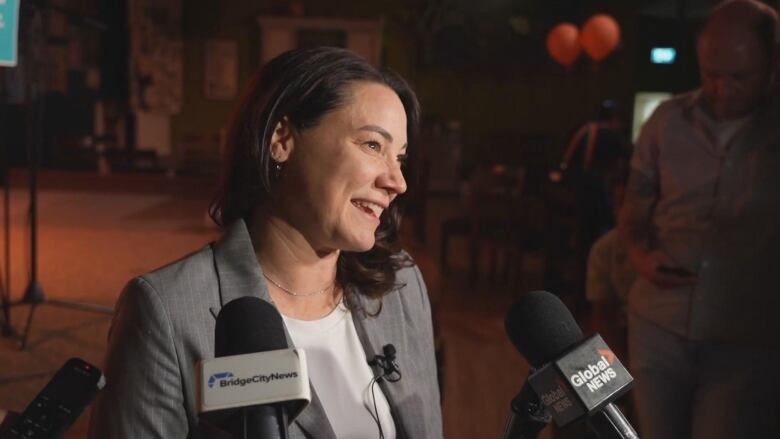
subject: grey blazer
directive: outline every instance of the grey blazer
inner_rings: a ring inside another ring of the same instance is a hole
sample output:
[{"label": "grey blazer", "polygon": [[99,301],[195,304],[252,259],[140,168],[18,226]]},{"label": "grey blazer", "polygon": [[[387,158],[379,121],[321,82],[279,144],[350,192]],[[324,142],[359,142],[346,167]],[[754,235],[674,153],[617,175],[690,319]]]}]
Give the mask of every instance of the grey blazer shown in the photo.
[{"label": "grey blazer", "polygon": [[[220,240],[181,260],[131,281],[120,296],[109,336],[109,345],[104,367],[107,383],[93,406],[89,434],[92,439],[119,438],[202,438],[216,436],[197,416],[195,364],[198,360],[214,358],[214,334],[216,318],[222,306],[235,298],[252,295],[270,302],[267,288],[244,221],[237,221]],[[390,405],[398,436],[402,438],[442,438],[442,428],[429,301],[419,269],[415,266],[398,271],[398,280],[402,287],[384,296],[381,313],[375,318],[353,311],[354,323],[368,360],[382,351],[382,346],[391,342],[397,348],[397,361],[404,377],[396,383],[382,383],[381,387]],[[290,438],[335,438],[321,403],[312,387],[313,401],[290,426]],[[378,301],[359,296],[363,308],[370,311],[377,310]]]}]

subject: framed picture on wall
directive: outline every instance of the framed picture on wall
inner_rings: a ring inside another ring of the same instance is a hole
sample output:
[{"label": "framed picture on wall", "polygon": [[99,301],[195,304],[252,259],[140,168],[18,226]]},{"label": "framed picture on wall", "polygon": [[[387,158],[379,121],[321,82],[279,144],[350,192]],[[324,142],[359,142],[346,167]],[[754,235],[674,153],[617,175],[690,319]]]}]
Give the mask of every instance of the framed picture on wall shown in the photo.
[{"label": "framed picture on wall", "polygon": [[382,19],[362,19],[358,20],[341,18],[311,17],[260,16],[257,20],[260,29],[259,48],[259,59],[262,64],[288,50],[305,47],[328,46],[344,47],[362,56],[372,64],[377,66],[381,64],[382,40],[384,23]]},{"label": "framed picture on wall", "polygon": [[204,94],[207,99],[218,100],[232,100],[236,98],[238,91],[238,45],[236,41],[231,40],[211,39],[206,42],[205,47],[205,55]]}]

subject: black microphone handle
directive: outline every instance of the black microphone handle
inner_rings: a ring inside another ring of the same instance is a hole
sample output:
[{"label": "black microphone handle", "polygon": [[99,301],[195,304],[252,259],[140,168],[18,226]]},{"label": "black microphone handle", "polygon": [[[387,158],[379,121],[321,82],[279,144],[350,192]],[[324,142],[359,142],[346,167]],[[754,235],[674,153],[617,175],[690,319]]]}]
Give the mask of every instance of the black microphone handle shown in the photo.
[{"label": "black microphone handle", "polygon": [[541,431],[547,426],[547,424],[527,419],[524,415],[516,413],[513,410],[509,415],[503,436],[503,439],[536,439]]},{"label": "black microphone handle", "polygon": [[279,404],[273,404],[271,405],[264,405],[247,407],[243,407],[240,412],[241,424],[240,431],[231,431],[235,439],[289,439],[287,410]]},{"label": "black microphone handle", "polygon": [[597,435],[599,439],[639,439],[638,435],[631,425],[618,408],[613,403],[609,403],[601,410],[589,418],[587,422],[592,431]]},{"label": "black microphone handle", "polygon": [[510,405],[510,411],[502,438],[505,439],[536,439],[538,435],[551,421],[551,417],[545,410],[536,394],[526,380],[522,389],[512,401]]}]

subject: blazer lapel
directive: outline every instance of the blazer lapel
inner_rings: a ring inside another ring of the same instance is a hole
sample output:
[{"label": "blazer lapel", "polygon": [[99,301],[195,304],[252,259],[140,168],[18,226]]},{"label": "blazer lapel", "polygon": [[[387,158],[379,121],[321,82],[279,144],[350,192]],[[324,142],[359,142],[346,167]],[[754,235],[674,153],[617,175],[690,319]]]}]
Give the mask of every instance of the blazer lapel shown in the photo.
[{"label": "blazer lapel", "polygon": [[[238,220],[230,227],[222,238],[213,245],[215,269],[218,277],[220,301],[220,307],[235,299],[246,296],[253,296],[272,303],[265,280],[262,273],[262,269],[257,260],[246,224],[243,220]],[[308,436],[327,439],[336,439],[326,415],[314,388],[311,386],[312,401],[299,415],[293,422],[306,432]],[[210,307],[210,312],[216,319],[221,308]],[[289,346],[295,346],[285,326],[285,332]]]}]

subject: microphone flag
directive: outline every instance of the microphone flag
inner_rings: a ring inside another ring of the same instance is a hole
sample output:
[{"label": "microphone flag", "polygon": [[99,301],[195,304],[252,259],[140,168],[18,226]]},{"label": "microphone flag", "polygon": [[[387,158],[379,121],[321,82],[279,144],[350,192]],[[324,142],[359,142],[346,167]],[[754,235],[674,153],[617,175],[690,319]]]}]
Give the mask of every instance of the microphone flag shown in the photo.
[{"label": "microphone flag", "polygon": [[631,387],[633,378],[600,336],[596,334],[587,339],[559,358],[545,365],[530,375],[528,381],[558,426],[563,426],[585,415],[590,416],[601,410],[608,404],[616,399]]}]

